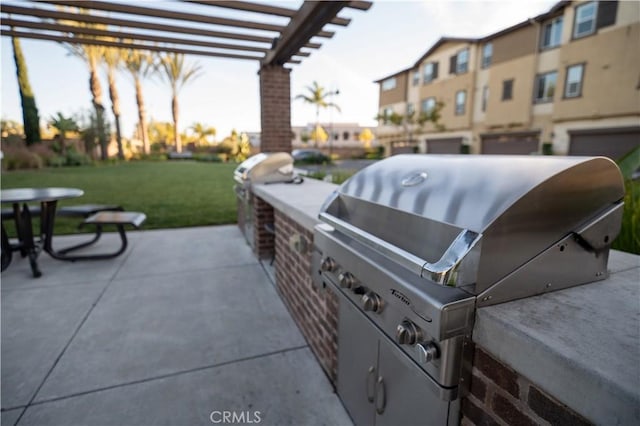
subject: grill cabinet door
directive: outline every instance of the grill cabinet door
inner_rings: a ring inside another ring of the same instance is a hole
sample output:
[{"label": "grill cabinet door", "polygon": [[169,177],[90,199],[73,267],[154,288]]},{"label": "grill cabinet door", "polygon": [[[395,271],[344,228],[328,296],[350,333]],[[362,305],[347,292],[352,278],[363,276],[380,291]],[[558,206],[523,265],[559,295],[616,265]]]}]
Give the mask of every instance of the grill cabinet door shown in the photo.
[{"label": "grill cabinet door", "polygon": [[431,379],[397,348],[385,339],[381,339],[379,350],[379,376],[383,380],[376,383],[377,398],[375,402],[376,408],[376,426],[418,425],[447,425],[449,413],[449,402],[441,399],[433,391],[429,383]]},{"label": "grill cabinet door", "polygon": [[375,328],[346,298],[340,297],[339,302],[340,309],[339,313],[338,348],[338,392],[355,425],[369,426],[374,424],[375,412],[373,405],[375,382],[377,375],[378,339]]}]

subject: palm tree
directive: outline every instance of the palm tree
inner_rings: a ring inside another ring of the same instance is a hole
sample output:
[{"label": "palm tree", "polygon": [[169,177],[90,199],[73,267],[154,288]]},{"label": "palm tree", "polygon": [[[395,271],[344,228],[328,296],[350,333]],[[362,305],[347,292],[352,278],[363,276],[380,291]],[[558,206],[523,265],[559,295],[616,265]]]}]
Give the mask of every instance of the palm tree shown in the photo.
[{"label": "palm tree", "polygon": [[215,128],[207,126],[201,123],[194,123],[191,127],[191,129],[194,133],[198,145],[203,145],[207,143],[207,136],[215,136],[217,132]]},{"label": "palm tree", "polygon": [[[89,81],[90,91],[92,95],[92,103],[96,112],[98,137],[101,150],[101,159],[107,160],[107,149],[108,141],[105,126],[104,111],[104,107],[102,103],[102,90],[98,75],[98,66],[103,55],[104,47],[95,45],[68,43],[63,43],[72,54],[82,59],[88,66],[90,73]],[[61,21],[59,22],[68,25],[84,26],[101,29],[106,29],[104,25],[88,23],[83,23],[75,21]],[[87,11],[79,8],[69,8],[75,13],[87,14]]]},{"label": "palm tree", "polygon": [[153,56],[149,53],[138,50],[129,50],[124,55],[124,65],[129,72],[133,79],[136,95],[136,99],[138,110],[138,119],[140,128],[140,132],[143,144],[143,152],[148,155],[150,150],[147,121],[141,81],[144,78],[148,77],[155,69]]},{"label": "palm tree", "polygon": [[186,64],[184,54],[174,53],[166,53],[160,55],[160,59],[159,64],[163,72],[161,75],[166,82],[171,86],[172,96],[172,114],[174,125],[174,140],[176,151],[181,153],[182,147],[178,124],[179,120],[178,97],[179,92],[186,83],[196,78],[200,75],[201,66],[198,63]]},{"label": "palm tree", "polygon": [[124,58],[124,53],[122,49],[113,47],[105,47],[103,50],[102,60],[106,68],[109,88],[109,92],[114,116],[116,131],[116,137],[118,153],[118,158],[124,159],[124,154],[122,144],[120,120],[120,107],[119,98],[115,82],[115,75],[116,71],[121,65]]},{"label": "palm tree", "polygon": [[78,126],[74,119],[69,117],[65,117],[61,112],[57,112],[56,116],[52,116],[49,121],[49,125],[57,129],[59,133],[58,137],[59,137],[61,153],[62,155],[66,155],[66,140],[67,132],[79,130]]},{"label": "palm tree", "polygon": [[[328,102],[327,97],[339,94],[339,91],[330,92],[326,92],[324,88],[314,81],[311,86],[306,87],[308,94],[300,94],[295,97],[295,99],[301,99],[305,102],[314,105],[316,109],[316,122],[315,128],[319,128],[319,113],[321,108],[334,108],[340,112],[339,106],[332,102]],[[319,146],[317,136],[314,140],[315,147]],[[316,131],[316,136],[319,134]]]}]

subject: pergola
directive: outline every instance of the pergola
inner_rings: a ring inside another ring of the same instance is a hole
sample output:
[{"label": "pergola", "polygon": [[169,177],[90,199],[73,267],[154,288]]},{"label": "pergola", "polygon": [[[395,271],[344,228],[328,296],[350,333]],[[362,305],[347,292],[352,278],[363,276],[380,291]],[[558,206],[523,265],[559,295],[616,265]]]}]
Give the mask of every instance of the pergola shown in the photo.
[{"label": "pergola", "polygon": [[284,65],[298,64],[314,50],[321,47],[320,40],[334,37],[335,31],[325,29],[326,25],[347,26],[351,20],[336,15],[345,8],[366,11],[372,6],[370,1],[305,1],[296,9],[266,4],[240,1],[185,0],[169,2],[136,3],[150,5],[154,7],[133,5],[122,1],[47,0],[43,1],[4,1],[0,7],[0,34],[4,36],[155,51],[170,52],[259,62],[262,134],[261,151],[291,151],[290,69]]}]

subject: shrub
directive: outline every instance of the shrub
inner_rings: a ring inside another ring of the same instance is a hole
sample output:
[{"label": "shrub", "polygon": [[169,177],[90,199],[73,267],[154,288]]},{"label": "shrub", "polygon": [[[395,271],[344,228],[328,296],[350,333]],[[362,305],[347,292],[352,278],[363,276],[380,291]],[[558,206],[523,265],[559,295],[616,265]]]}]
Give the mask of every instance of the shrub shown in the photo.
[{"label": "shrub", "polygon": [[66,156],[66,166],[79,166],[91,164],[92,162],[91,158],[87,154],[80,153],[73,151],[69,151]]},{"label": "shrub", "polygon": [[46,160],[47,167],[62,167],[66,165],[66,156],[55,155],[50,157]]},{"label": "shrub", "polygon": [[221,158],[217,155],[213,154],[195,154],[193,157],[194,160],[202,162],[213,162],[217,163],[222,162]]},{"label": "shrub", "polygon": [[39,169],[43,167],[43,161],[41,157],[24,147],[6,146],[3,150],[4,157],[2,161],[5,169],[8,170],[35,169]]},{"label": "shrub", "polygon": [[640,146],[630,152],[617,162],[625,180],[625,188],[624,207],[621,230],[618,236],[612,245],[612,248],[623,251],[636,254],[640,254],[640,180],[633,178],[634,174],[640,169]]}]

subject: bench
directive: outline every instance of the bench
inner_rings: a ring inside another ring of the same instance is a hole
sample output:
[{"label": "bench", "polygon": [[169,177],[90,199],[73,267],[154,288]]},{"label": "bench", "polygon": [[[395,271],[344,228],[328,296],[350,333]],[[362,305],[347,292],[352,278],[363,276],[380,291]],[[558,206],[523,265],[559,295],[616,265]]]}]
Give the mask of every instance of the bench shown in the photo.
[{"label": "bench", "polygon": [[66,253],[93,244],[97,238],[90,242],[81,244],[63,249],[57,252],[63,256],[63,260],[92,260],[107,259],[119,256],[126,250],[128,243],[124,226],[128,225],[138,229],[146,219],[146,215],[140,212],[120,211],[100,211],[86,218],[80,226],[91,225],[96,226],[96,234],[101,233],[103,226],[116,226],[121,240],[121,245],[115,252],[102,254],[96,254],[72,256],[67,256]]}]

